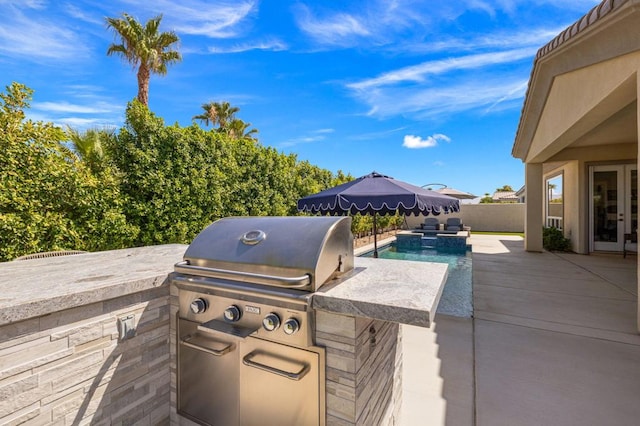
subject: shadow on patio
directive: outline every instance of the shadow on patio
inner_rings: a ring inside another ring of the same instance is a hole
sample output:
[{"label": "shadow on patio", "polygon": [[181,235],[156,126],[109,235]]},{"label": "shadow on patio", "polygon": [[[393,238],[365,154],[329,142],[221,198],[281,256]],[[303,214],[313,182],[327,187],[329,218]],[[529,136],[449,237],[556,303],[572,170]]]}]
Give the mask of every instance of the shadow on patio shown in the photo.
[{"label": "shadow on patio", "polygon": [[508,253],[497,253],[482,249],[489,237],[484,237],[474,248],[475,355],[476,375],[476,419],[478,425],[569,425],[636,424],[640,414],[640,337],[636,331],[637,297],[635,293],[637,261],[635,257],[562,254],[525,252],[521,241],[499,239],[496,243],[508,249]]},{"label": "shadow on patio", "polygon": [[[635,425],[640,417],[640,339],[636,327],[637,304],[636,255],[624,259],[621,255],[585,255],[525,252],[521,238],[472,235],[473,253],[474,317],[469,323],[436,316],[434,329],[428,332],[403,327],[405,343],[404,386],[407,399],[402,424],[481,425]],[[426,352],[437,353],[436,361],[424,362]],[[431,370],[431,381],[427,383],[421,376]],[[434,383],[433,377],[440,377],[438,383]]]}]

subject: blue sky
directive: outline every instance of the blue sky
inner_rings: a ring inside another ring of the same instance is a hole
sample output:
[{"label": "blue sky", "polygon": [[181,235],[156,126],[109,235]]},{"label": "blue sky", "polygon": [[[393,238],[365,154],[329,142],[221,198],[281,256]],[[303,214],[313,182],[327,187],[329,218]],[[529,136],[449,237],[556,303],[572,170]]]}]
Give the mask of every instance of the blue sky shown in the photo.
[{"label": "blue sky", "polygon": [[163,13],[161,30],[177,32],[184,61],[170,68],[167,77],[151,76],[149,107],[169,124],[189,125],[204,102],[227,101],[241,109],[237,116],[258,129],[260,142],[334,172],[340,169],[357,177],[374,170],[417,185],[440,183],[481,196],[507,183],[517,190],[524,182],[522,163],[510,155],[535,51],[599,3],[593,0],[496,0],[408,1],[401,0],[335,1],[252,1],[156,0],[152,2],[132,1],[0,0],[0,82],[2,90],[14,80],[35,89],[30,118],[81,128],[121,126],[126,105],[137,93],[135,72],[119,58],[105,55],[115,36],[106,27],[104,18],[129,13],[142,22]]}]

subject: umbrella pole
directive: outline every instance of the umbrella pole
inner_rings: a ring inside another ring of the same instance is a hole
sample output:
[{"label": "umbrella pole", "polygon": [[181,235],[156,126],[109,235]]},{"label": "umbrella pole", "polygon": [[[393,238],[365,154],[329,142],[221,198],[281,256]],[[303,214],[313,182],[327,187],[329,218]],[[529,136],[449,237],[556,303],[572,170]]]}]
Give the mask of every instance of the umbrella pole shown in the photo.
[{"label": "umbrella pole", "polygon": [[373,256],[374,258],[378,258],[377,244],[377,221],[376,214],[374,211],[373,219],[373,223],[374,243],[374,252]]}]

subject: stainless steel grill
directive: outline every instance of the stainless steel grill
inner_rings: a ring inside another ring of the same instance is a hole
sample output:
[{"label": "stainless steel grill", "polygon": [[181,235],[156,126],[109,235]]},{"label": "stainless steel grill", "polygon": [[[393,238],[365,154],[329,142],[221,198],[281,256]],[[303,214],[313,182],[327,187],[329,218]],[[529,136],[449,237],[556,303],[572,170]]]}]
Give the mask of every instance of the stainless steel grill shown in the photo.
[{"label": "stainless steel grill", "polygon": [[353,269],[353,239],[350,229],[351,219],[343,217],[243,217],[220,219],[200,233],[185,252],[184,261],[177,264],[171,278],[178,291],[178,412],[200,424],[223,425],[305,425],[325,425],[325,349],[315,345],[314,314],[309,302],[313,292],[333,279]]}]

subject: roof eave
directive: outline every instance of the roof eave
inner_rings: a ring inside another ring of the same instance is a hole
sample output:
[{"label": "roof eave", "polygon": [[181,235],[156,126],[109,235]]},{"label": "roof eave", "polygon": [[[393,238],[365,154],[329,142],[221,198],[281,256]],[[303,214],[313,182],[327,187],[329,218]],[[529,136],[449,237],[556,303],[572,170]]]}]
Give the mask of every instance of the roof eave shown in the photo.
[{"label": "roof eave", "polygon": [[626,6],[633,8],[640,7],[640,0],[604,0],[581,18],[562,32],[548,43],[539,49],[534,60],[532,69],[512,149],[512,156],[521,159],[524,163],[529,153],[530,147],[543,107],[532,105],[536,95],[547,97],[553,77],[545,80],[540,76],[544,74],[544,65],[552,60],[563,52],[569,49],[589,34],[593,32],[596,27],[601,27],[610,23],[611,19],[605,19]]}]

